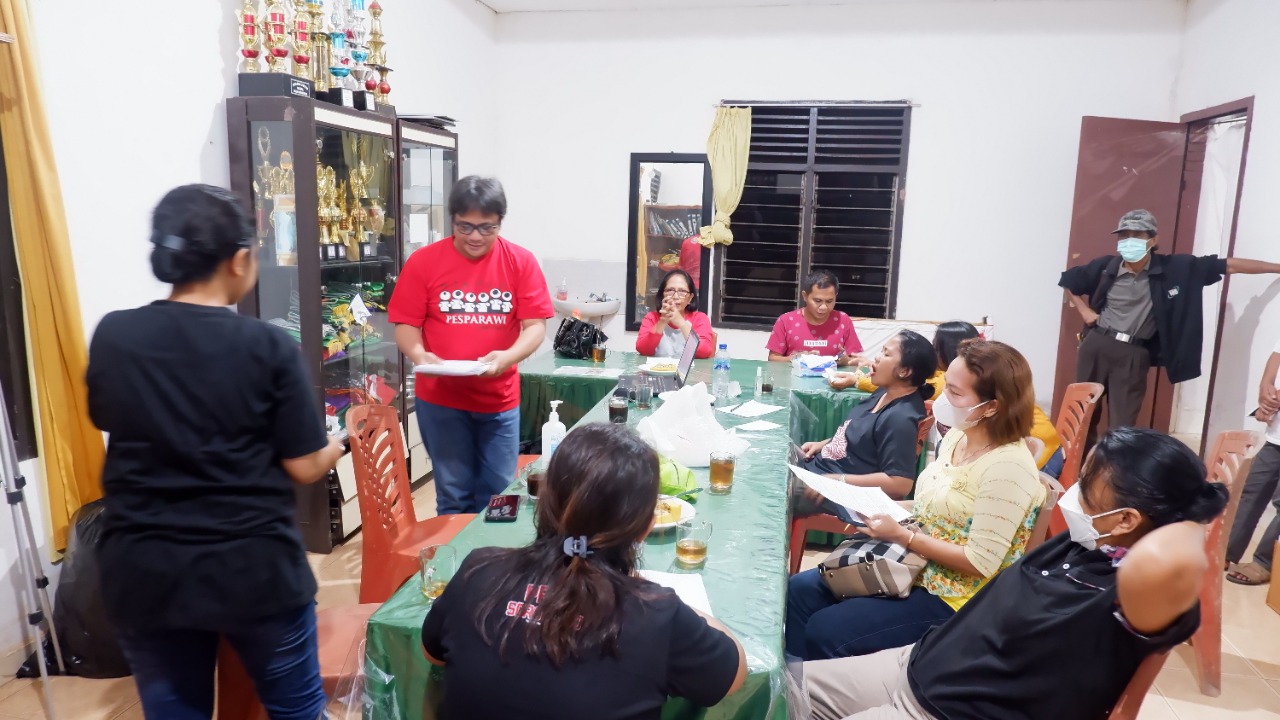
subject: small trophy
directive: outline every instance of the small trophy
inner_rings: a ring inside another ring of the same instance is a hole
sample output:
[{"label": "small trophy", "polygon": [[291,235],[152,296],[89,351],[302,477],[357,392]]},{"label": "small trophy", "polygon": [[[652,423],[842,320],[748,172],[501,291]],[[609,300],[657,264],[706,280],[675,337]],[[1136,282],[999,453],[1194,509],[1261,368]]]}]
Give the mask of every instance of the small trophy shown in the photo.
[{"label": "small trophy", "polygon": [[311,61],[310,17],[305,0],[294,0],[294,9],[292,27],[292,36],[294,75],[300,78],[311,80],[311,71],[309,65]]},{"label": "small trophy", "polygon": [[329,89],[329,57],[330,41],[328,33],[325,27],[325,14],[322,0],[308,0],[307,6],[310,19],[311,38],[312,42],[311,59],[311,76],[317,96]]},{"label": "small trophy", "polygon": [[[307,68],[311,58],[308,49],[310,32],[306,17],[295,16],[292,24],[281,0],[267,0],[265,11],[260,16],[257,10],[257,0],[243,0],[244,4],[237,14],[240,26],[241,56],[247,61],[238,77],[239,95],[244,96],[283,96],[312,97],[312,85]],[[267,69],[265,73],[259,71],[257,59],[260,55],[266,59]],[[297,76],[290,72],[291,54]],[[293,52],[288,48],[292,38]]]},{"label": "small trophy", "polygon": [[237,15],[240,26],[240,54],[242,58],[240,65],[242,73],[260,73],[259,58],[261,53],[257,30],[257,0],[244,0],[244,4]]},{"label": "small trophy", "polygon": [[354,93],[350,86],[351,58],[347,37],[348,18],[341,2],[335,2],[329,21],[329,71],[331,75],[330,88],[323,99],[331,103],[349,108],[355,109]]},{"label": "small trophy", "polygon": [[371,111],[376,109],[375,91],[377,82],[372,79],[373,72],[366,64],[370,56],[369,35],[370,18],[364,7],[365,0],[351,0],[350,31],[348,36],[351,43],[351,55],[353,62],[352,75],[355,81],[355,108],[362,110]]},{"label": "small trophy", "polygon": [[389,110],[394,110],[386,98],[392,89],[387,79],[392,69],[386,66],[386,51],[381,18],[383,9],[378,0],[373,0],[368,9],[371,17],[369,35],[369,44],[371,52],[367,63],[376,71],[377,83],[371,87],[365,86],[370,90],[376,92],[376,103]]}]

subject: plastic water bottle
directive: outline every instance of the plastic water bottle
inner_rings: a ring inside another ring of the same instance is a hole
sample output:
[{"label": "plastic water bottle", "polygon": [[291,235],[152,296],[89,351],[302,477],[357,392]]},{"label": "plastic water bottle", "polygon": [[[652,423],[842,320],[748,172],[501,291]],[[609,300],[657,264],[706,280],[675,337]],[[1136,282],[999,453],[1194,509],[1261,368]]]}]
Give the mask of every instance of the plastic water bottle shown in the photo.
[{"label": "plastic water bottle", "polygon": [[730,376],[730,358],[727,348],[727,344],[720,343],[715,354],[712,377],[712,391],[717,405],[724,405],[728,399]]}]

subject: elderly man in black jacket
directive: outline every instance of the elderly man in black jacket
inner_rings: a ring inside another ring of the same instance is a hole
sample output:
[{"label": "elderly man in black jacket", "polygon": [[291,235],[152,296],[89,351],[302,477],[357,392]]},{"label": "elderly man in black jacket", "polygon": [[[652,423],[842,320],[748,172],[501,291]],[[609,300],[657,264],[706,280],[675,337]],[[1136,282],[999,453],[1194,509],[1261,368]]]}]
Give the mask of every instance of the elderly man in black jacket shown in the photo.
[{"label": "elderly man in black jacket", "polygon": [[[1078,351],[1077,382],[1100,382],[1106,389],[1110,427],[1134,426],[1145,395],[1148,371],[1151,366],[1164,367],[1172,384],[1199,377],[1203,337],[1202,288],[1219,282],[1225,273],[1257,274],[1280,273],[1280,264],[1237,258],[1154,253],[1158,233],[1155,216],[1145,210],[1134,210],[1124,215],[1114,233],[1117,237],[1117,255],[1107,255],[1063,272],[1059,281],[1086,325]],[[1095,413],[1089,434],[1090,444],[1095,436],[1099,416]]]}]

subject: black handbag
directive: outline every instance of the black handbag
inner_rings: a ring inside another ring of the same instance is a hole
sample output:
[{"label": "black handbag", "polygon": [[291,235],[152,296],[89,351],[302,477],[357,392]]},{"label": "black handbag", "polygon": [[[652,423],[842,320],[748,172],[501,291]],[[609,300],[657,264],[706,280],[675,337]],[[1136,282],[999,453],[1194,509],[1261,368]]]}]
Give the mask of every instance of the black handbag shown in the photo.
[{"label": "black handbag", "polygon": [[553,347],[557,355],[564,358],[585,360],[591,359],[592,347],[597,344],[605,343],[608,338],[600,328],[576,318],[569,317],[562,320],[555,337]]}]

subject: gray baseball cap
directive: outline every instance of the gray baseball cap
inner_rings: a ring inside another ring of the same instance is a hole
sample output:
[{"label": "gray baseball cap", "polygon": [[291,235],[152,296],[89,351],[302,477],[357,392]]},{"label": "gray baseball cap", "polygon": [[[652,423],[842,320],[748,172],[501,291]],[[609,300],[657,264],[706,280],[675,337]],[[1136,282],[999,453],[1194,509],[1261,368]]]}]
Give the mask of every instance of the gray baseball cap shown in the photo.
[{"label": "gray baseball cap", "polygon": [[1126,213],[1120,220],[1117,229],[1111,234],[1116,234],[1127,231],[1141,231],[1153,234],[1157,234],[1157,227],[1156,220],[1153,214],[1146,210],[1138,209]]}]

